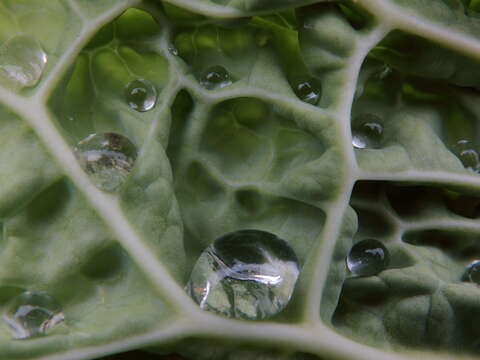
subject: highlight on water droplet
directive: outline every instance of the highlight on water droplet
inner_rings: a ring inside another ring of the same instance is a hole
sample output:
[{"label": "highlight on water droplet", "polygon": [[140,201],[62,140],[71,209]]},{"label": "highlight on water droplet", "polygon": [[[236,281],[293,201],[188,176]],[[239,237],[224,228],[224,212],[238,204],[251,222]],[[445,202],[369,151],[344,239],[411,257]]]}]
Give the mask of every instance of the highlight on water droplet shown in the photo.
[{"label": "highlight on water droplet", "polygon": [[232,80],[231,76],[227,70],[223,66],[218,65],[207,68],[201,75],[200,78],[200,84],[208,90],[219,89],[223,88],[232,84]]},{"label": "highlight on water droplet", "polygon": [[464,274],[462,278],[462,280],[471,282],[480,285],[480,260],[474,260],[467,266]]},{"label": "highlight on water droplet", "polygon": [[0,82],[4,82],[8,85],[16,89],[21,89],[27,87],[33,87],[38,83],[45,69],[47,62],[47,55],[38,42],[30,36],[25,34],[20,34],[14,36],[5,42],[0,47]]},{"label": "highlight on water droplet", "polygon": [[457,157],[459,158],[466,169],[475,172],[480,172],[480,157],[478,152],[475,148],[471,141],[463,139],[458,141],[455,145],[453,150]]},{"label": "highlight on water droplet", "polygon": [[110,192],[118,190],[128,177],[134,165],[137,155],[137,151],[135,145],[125,136],[114,133],[102,133],[98,134],[92,134],[78,143],[74,150],[77,158],[81,166],[90,177],[92,181],[99,189]]},{"label": "highlight on water droplet", "polygon": [[381,147],[382,143],[382,137],[384,129],[382,124],[382,120],[378,116],[371,114],[363,114],[355,119],[352,125],[352,144],[355,148],[360,149],[377,149]]},{"label": "highlight on water droplet", "polygon": [[194,267],[187,285],[186,290],[202,309],[235,318],[252,319],[262,319],[274,316],[284,308],[290,300],[299,274],[299,263],[295,253],[287,242],[268,232],[256,230],[240,230],[220,237],[204,250]]},{"label": "highlight on water droplet", "polygon": [[354,245],[350,251],[346,258],[346,263],[347,267],[352,274],[356,276],[370,276],[375,275],[386,269],[389,263],[389,259],[390,257],[388,249],[383,244],[383,243],[375,239],[364,239]]},{"label": "highlight on water droplet", "polygon": [[49,330],[65,319],[60,305],[47,293],[43,291],[28,291],[18,295],[12,299],[8,305],[4,314],[4,319],[9,327],[13,338],[18,339],[25,339],[41,335],[46,335]]},{"label": "highlight on water droplet", "polygon": [[142,112],[148,111],[152,109],[155,105],[157,100],[157,92],[155,87],[150,81],[143,79],[135,79],[126,85],[125,90],[125,96],[128,103],[131,108],[137,111]]},{"label": "highlight on water droplet", "polygon": [[298,79],[293,82],[293,89],[298,98],[305,102],[313,105],[317,104],[320,98],[321,94],[321,85],[319,81],[313,78],[311,79]]}]

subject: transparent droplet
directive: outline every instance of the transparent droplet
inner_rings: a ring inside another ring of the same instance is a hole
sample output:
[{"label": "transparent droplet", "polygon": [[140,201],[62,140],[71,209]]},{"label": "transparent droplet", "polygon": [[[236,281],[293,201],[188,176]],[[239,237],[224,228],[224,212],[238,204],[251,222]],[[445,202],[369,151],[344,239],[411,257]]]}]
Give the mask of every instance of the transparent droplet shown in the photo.
[{"label": "transparent droplet", "polygon": [[353,275],[360,276],[370,276],[378,274],[388,266],[389,260],[389,252],[382,242],[374,239],[365,239],[355,244],[351,249],[346,259],[346,263],[349,270]]},{"label": "transparent droplet", "polygon": [[278,313],[286,306],[290,299],[299,274],[299,263],[293,250],[285,241],[270,233],[256,230],[243,230],[227,234],[219,238],[202,253],[194,267],[189,281],[185,289],[199,305],[201,309],[210,311],[230,317],[249,319],[261,319],[270,317]]},{"label": "transparent droplet", "polygon": [[6,41],[0,48],[0,78],[4,80],[7,84],[17,89],[35,86],[41,78],[47,63],[47,55],[38,42],[33,38],[25,34],[21,34],[13,37]]},{"label": "transparent droplet", "polygon": [[77,158],[81,166],[90,177],[93,183],[102,190],[111,192],[117,190],[125,181],[133,168],[137,155],[137,151],[135,145],[127,138],[121,135],[113,133],[102,133],[100,134],[92,134],[78,143],[75,152]]},{"label": "transparent droplet", "polygon": [[175,56],[178,56],[179,53],[177,48],[173,45],[171,43],[168,47],[168,49],[169,53]]},{"label": "transparent droplet", "polygon": [[480,171],[480,158],[479,154],[473,145],[469,140],[461,140],[456,143],[454,147],[454,151],[456,155],[461,161],[466,169],[471,171],[478,172]]},{"label": "transparent droplet", "polygon": [[135,110],[140,112],[144,112],[150,110],[155,106],[157,98],[157,92],[155,87],[152,83],[147,80],[143,79],[136,79],[127,84],[125,88],[125,96],[128,103],[131,108]]},{"label": "transparent droplet", "polygon": [[480,260],[475,260],[469,264],[466,269],[463,278],[464,281],[469,281],[473,283],[478,284],[480,285]]},{"label": "transparent droplet", "polygon": [[52,328],[60,322],[64,320],[64,315],[60,306],[52,297],[45,292],[41,291],[25,292],[20,294],[13,298],[7,306],[4,318],[10,329],[13,338],[18,339],[25,339],[35,336],[44,335]]},{"label": "transparent droplet", "polygon": [[371,114],[365,114],[356,118],[352,126],[352,144],[355,148],[362,149],[368,148],[369,149],[375,149],[380,148],[382,143],[383,127],[381,123],[381,119],[375,115]]},{"label": "transparent droplet", "polygon": [[200,84],[207,89],[211,90],[223,88],[232,84],[232,80],[230,75],[226,69],[220,65],[216,65],[211,67],[207,69],[201,74],[200,79]]},{"label": "transparent droplet", "polygon": [[317,104],[320,98],[321,94],[321,86],[319,82],[313,79],[308,80],[298,80],[294,82],[294,91],[298,98],[305,102],[313,105]]}]

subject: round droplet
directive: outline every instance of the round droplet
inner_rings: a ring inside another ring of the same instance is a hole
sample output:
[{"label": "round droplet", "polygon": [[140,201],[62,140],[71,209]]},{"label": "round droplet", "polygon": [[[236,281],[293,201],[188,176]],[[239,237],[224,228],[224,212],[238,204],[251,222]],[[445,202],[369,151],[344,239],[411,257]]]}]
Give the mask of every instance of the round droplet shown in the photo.
[{"label": "round droplet", "polygon": [[140,112],[144,112],[150,110],[155,106],[157,98],[157,92],[155,87],[152,83],[147,80],[143,79],[136,79],[127,84],[125,88],[125,96],[128,103],[131,108],[135,110]]},{"label": "round droplet", "polygon": [[261,319],[270,317],[278,313],[288,304],[294,289],[299,273],[299,263],[293,250],[285,241],[270,233],[256,230],[243,230],[227,234],[219,238],[203,252],[194,267],[186,289],[195,301],[199,304],[201,309],[210,311],[230,317],[249,319]]},{"label": "round droplet", "polygon": [[59,304],[49,295],[45,292],[41,291],[25,292],[14,297],[8,305],[4,315],[4,319],[10,328],[13,338],[18,339],[24,339],[40,335],[44,335],[52,328],[60,322],[64,320],[64,315]]},{"label": "round droplet", "polygon": [[346,259],[346,263],[349,270],[353,275],[360,276],[370,276],[378,274],[388,266],[389,260],[389,253],[387,249],[380,241],[373,239],[365,239],[355,244],[351,249]]},{"label": "round droplet", "polygon": [[321,86],[319,82],[313,79],[308,80],[299,80],[294,83],[294,91],[298,98],[305,102],[313,105],[317,104],[320,98],[321,94]]},{"label": "round droplet", "polygon": [[480,169],[480,158],[479,154],[473,145],[469,140],[461,140],[456,143],[454,147],[454,151],[456,155],[461,161],[466,169],[471,171],[478,172]]},{"label": "round droplet", "polygon": [[92,134],[83,140],[79,142],[75,150],[76,156],[81,166],[90,177],[93,183],[102,190],[111,192],[117,190],[125,181],[133,168],[137,155],[136,147],[129,139],[121,135],[113,133],[103,133],[101,134]]},{"label": "round droplet", "polygon": [[480,285],[480,260],[475,260],[469,264],[466,269],[463,278],[465,280]]},{"label": "round droplet", "polygon": [[178,56],[179,53],[177,48],[173,45],[172,44],[168,46],[168,49],[169,53],[175,56]]},{"label": "round droplet", "polygon": [[355,148],[362,149],[375,149],[380,148],[382,143],[383,127],[381,123],[381,119],[375,115],[371,114],[366,114],[360,116],[356,118],[352,127],[352,144]]},{"label": "round droplet", "polygon": [[200,79],[200,84],[207,89],[211,90],[223,88],[232,84],[232,80],[230,75],[226,69],[220,65],[216,65],[211,67],[207,69],[201,74]]},{"label": "round droplet", "polygon": [[35,86],[40,79],[44,71],[47,61],[47,55],[37,41],[28,35],[22,34],[13,37],[6,41],[0,48],[0,81],[3,79],[6,83],[16,89]]}]

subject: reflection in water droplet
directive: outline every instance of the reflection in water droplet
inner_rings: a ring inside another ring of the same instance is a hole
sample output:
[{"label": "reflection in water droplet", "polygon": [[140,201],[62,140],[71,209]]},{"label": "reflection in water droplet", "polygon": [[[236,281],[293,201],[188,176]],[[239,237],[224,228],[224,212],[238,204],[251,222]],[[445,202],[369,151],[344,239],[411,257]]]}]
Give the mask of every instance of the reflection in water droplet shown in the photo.
[{"label": "reflection in water droplet", "polygon": [[298,98],[299,98],[303,101],[313,105],[317,104],[320,98],[321,92],[321,86],[319,82],[313,79],[309,80],[299,80],[294,83],[294,91]]},{"label": "reflection in water droplet", "polygon": [[4,319],[9,326],[13,338],[18,339],[24,339],[40,335],[45,335],[48,330],[52,328],[60,322],[64,320],[64,315],[59,304],[49,295],[46,292],[40,291],[34,292],[25,292],[14,297],[8,305],[4,315]]},{"label": "reflection in water droplet", "polygon": [[144,112],[150,110],[155,106],[157,97],[157,92],[155,87],[152,83],[147,80],[143,79],[136,79],[127,84],[125,88],[125,96],[128,103],[131,108],[135,110],[140,112]]},{"label": "reflection in water droplet", "polygon": [[352,126],[352,144],[355,148],[362,149],[368,148],[371,149],[376,149],[381,147],[383,131],[383,127],[381,124],[381,119],[375,115],[371,114],[365,114],[356,118]]},{"label": "reflection in water droplet", "polygon": [[199,304],[201,309],[210,311],[231,317],[249,319],[261,319],[273,316],[283,309],[289,301],[299,274],[299,264],[295,253],[285,241],[270,233],[256,230],[243,230],[227,234],[219,238],[203,252],[194,267],[186,289],[195,301]]},{"label": "reflection in water droplet", "polygon": [[232,84],[232,80],[230,75],[226,69],[220,65],[216,65],[211,67],[207,69],[201,74],[200,79],[200,84],[207,89],[211,90],[223,88]]},{"label": "reflection in water droplet", "polygon": [[480,260],[475,260],[468,265],[465,271],[465,273],[463,277],[464,280],[472,282],[480,285]]},{"label": "reflection in water droplet", "polygon": [[360,276],[370,276],[378,274],[388,266],[389,260],[389,253],[387,248],[380,241],[373,239],[365,239],[355,244],[351,249],[346,259],[346,263],[348,268],[353,275]]},{"label": "reflection in water droplet", "polygon": [[469,140],[461,140],[456,143],[454,147],[454,151],[456,155],[461,161],[466,169],[476,172],[480,172],[480,157],[477,151],[473,145]]},{"label": "reflection in water droplet", "polygon": [[105,133],[101,134],[92,134],[83,140],[79,142],[75,150],[75,154],[81,166],[90,177],[93,183],[102,190],[111,192],[117,190],[126,180],[134,165],[137,155],[137,151],[135,145],[127,138],[121,135],[113,133]]},{"label": "reflection in water droplet", "polygon": [[2,79],[9,85],[17,89],[35,86],[40,79],[44,71],[47,61],[47,55],[37,41],[31,37],[24,34],[20,34],[13,37],[6,41],[0,48],[0,83]]}]

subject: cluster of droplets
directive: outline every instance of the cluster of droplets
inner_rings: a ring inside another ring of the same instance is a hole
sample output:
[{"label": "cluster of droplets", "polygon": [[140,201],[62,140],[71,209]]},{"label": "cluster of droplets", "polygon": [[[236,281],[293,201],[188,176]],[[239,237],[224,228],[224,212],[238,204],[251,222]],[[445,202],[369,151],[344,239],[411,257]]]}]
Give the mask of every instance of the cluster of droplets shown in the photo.
[{"label": "cluster of droplets", "polygon": [[300,271],[299,264],[296,254],[287,242],[268,232],[256,230],[240,230],[220,237],[204,250],[193,268],[186,290],[189,294],[199,305],[201,309],[224,315],[229,317],[255,320],[272,317],[284,309],[290,300]]},{"label": "cluster of droplets", "polygon": [[4,314],[4,319],[10,330],[13,338],[18,339],[26,339],[37,336],[46,335],[48,331],[64,320],[64,315],[61,307],[55,299],[47,293],[43,291],[27,291],[15,296],[9,303]]}]

